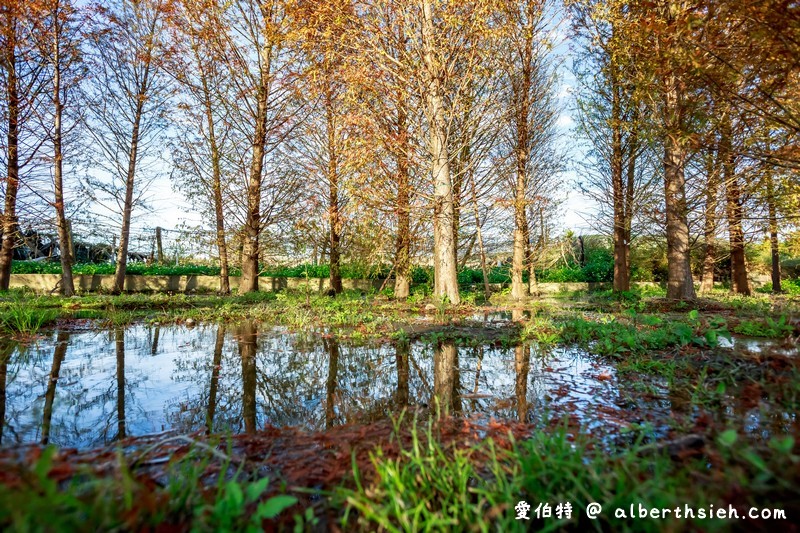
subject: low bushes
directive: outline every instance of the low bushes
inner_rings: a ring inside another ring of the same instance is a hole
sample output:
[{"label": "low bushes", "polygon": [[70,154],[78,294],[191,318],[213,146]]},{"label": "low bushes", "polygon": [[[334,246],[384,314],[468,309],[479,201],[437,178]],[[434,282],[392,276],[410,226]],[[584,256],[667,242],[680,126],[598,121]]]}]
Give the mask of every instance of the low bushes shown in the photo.
[{"label": "low bushes", "polygon": [[[587,250],[583,266],[572,261],[548,268],[535,270],[538,282],[564,283],[575,282],[613,282],[613,253],[604,247]],[[182,265],[163,265],[134,262],[127,265],[127,273],[133,275],[161,275],[166,276],[195,275],[218,276],[221,272],[219,266],[186,264]],[[327,264],[301,264],[290,266],[262,266],[261,277],[328,279],[331,267]],[[340,268],[342,279],[384,279],[395,274],[391,265],[342,264]],[[12,274],[61,274],[61,266],[58,262],[36,261],[13,261]],[[87,275],[112,275],[115,271],[115,265],[108,263],[100,264],[80,263],[73,266],[73,273]],[[492,284],[511,283],[510,265],[501,265],[488,268],[488,282]],[[458,271],[458,281],[460,285],[483,284],[483,274],[481,268],[465,268]],[[413,266],[410,272],[413,284],[433,284],[433,267]],[[649,278],[634,268],[632,274],[633,279],[641,280]],[[230,276],[241,276],[240,268],[230,268]],[[525,284],[529,278],[527,270],[522,273]]]},{"label": "low bushes", "polygon": [[[127,267],[127,274],[134,275],[204,275],[215,276],[219,275],[220,268],[216,266],[196,265],[160,265],[156,264],[148,265],[144,263],[130,263]],[[61,274],[61,263],[41,261],[13,261],[12,266],[12,274]],[[116,265],[108,263],[78,263],[73,266],[73,274],[82,275],[114,275]],[[240,271],[236,270],[232,275],[238,275]]]}]

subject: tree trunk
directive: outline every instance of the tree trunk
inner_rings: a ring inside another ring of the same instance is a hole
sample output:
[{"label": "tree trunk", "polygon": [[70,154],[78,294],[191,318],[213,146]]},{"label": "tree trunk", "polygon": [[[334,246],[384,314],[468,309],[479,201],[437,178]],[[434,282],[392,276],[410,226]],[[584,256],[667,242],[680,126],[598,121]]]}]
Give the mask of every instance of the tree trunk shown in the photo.
[{"label": "tree trunk", "polygon": [[528,423],[528,402],[527,398],[528,388],[528,382],[530,367],[531,345],[520,345],[515,348],[515,389],[517,404],[517,409],[518,419],[520,423]]},{"label": "tree trunk", "polygon": [[523,274],[525,259],[525,252],[526,202],[526,156],[520,153],[523,147],[518,147],[515,191],[514,202],[514,223],[513,250],[511,274],[512,282],[512,298],[518,301],[524,299],[527,295],[528,291],[523,282]]},{"label": "tree trunk", "polygon": [[164,260],[163,248],[162,233],[162,227],[155,227],[156,245],[156,257],[158,264],[163,264]]},{"label": "tree trunk", "polygon": [[[460,242],[460,237],[459,233],[460,227],[461,201],[462,173],[463,173],[462,162],[458,157],[451,164],[452,190],[453,204],[452,232],[454,241],[453,245],[456,265],[456,271],[458,267],[458,257]],[[458,156],[461,157],[461,151]]]},{"label": "tree trunk", "polygon": [[717,199],[719,184],[719,171],[717,163],[718,153],[713,153],[708,155],[707,168],[707,181],[705,191],[704,226],[704,234],[705,248],[702,279],[700,290],[703,293],[708,293],[713,289],[714,283],[714,272],[717,256],[716,233],[716,213],[718,201]]},{"label": "tree trunk", "polygon": [[70,251],[70,256],[72,261],[74,262],[76,255],[74,240],[74,237],[71,220],[66,220],[65,224],[66,226],[66,230],[68,243],[68,247]]},{"label": "tree trunk", "polygon": [[16,43],[14,38],[16,19],[10,14],[6,14],[6,30],[9,35],[6,46],[4,66],[6,71],[7,137],[7,174],[4,209],[2,216],[2,243],[0,247],[0,290],[8,290],[10,281],[13,252],[17,235],[17,224],[16,207],[19,182],[19,112],[20,103],[18,91],[18,81],[16,69]]},{"label": "tree trunk", "polygon": [[477,239],[477,231],[471,235],[464,251],[459,260],[457,267],[458,271],[460,271],[466,268],[468,261],[472,258],[473,252]]},{"label": "tree trunk", "polygon": [[491,293],[489,285],[488,273],[485,249],[482,236],[482,230],[478,205],[474,174],[470,171],[470,186],[476,226],[476,236],[479,248],[482,275],[484,286],[484,296],[487,301],[490,299]]},{"label": "tree trunk", "polygon": [[689,300],[695,299],[690,260],[688,217],[685,188],[685,149],[682,143],[682,112],[679,91],[675,75],[668,75],[665,95],[665,106],[667,131],[664,150],[665,196],[667,243],[668,277],[667,297],[672,299]]},{"label": "tree trunk", "polygon": [[538,256],[538,247],[533,244],[531,236],[531,227],[530,223],[531,217],[531,212],[526,210],[525,238],[526,250],[526,259],[529,276],[528,287],[528,294],[535,297],[539,297],[538,285],[535,270],[536,264],[536,260]]},{"label": "tree trunk", "polygon": [[721,130],[721,138],[720,157],[723,170],[723,178],[726,188],[726,198],[730,245],[731,261],[731,287],[734,292],[747,295],[751,293],[748,280],[745,256],[745,245],[742,224],[743,211],[741,203],[741,191],[736,169],[735,157],[732,147],[732,135],[730,118],[728,117],[723,123]]},{"label": "tree trunk", "polygon": [[239,293],[253,292],[258,290],[259,263],[259,236],[261,229],[261,215],[260,211],[262,174],[264,161],[267,132],[270,64],[272,51],[271,46],[267,45],[260,50],[261,62],[266,65],[265,69],[262,73],[257,98],[257,109],[254,135],[252,145],[252,159],[249,172],[249,180],[247,192],[247,211],[244,232],[244,238]]},{"label": "tree trunk", "polygon": [[519,55],[520,63],[514,66],[514,72],[510,73],[511,89],[511,99],[514,128],[512,141],[515,160],[514,213],[514,228],[511,272],[512,288],[512,298],[517,301],[525,299],[530,293],[530,287],[523,283],[523,274],[527,260],[530,269],[530,258],[528,242],[529,232],[527,216],[528,203],[527,198],[527,189],[529,181],[529,161],[531,153],[531,138],[534,133],[530,122],[530,116],[533,104],[539,97],[532,92],[534,77],[534,46],[535,32],[533,27],[535,16],[533,2],[527,2],[522,7],[528,20],[524,23],[522,41],[515,50],[514,55]]},{"label": "tree trunk", "polygon": [[410,345],[408,342],[400,340],[396,344],[395,352],[396,358],[397,382],[397,389],[395,399],[395,405],[402,408],[408,406],[409,402],[409,359]]},{"label": "tree trunk", "polygon": [[455,240],[453,229],[454,209],[452,182],[450,172],[443,93],[442,68],[435,57],[435,47],[434,40],[435,30],[431,2],[424,0],[422,4],[423,10],[423,39],[426,82],[427,87],[426,96],[430,117],[429,148],[432,160],[432,174],[434,182],[433,199],[434,259],[435,270],[434,293],[437,297],[448,299],[451,304],[458,305],[460,301],[457,278]]},{"label": "tree trunk", "polygon": [[397,197],[397,225],[398,223],[395,259],[395,280],[394,295],[396,299],[407,299],[410,293],[411,276],[410,269],[411,224],[410,215],[410,182],[408,158],[405,152],[406,147],[404,141],[398,158]]},{"label": "tree trunk", "polygon": [[73,253],[65,212],[63,185],[62,121],[63,109],[60,93],[61,89],[60,36],[60,13],[56,3],[54,15],[53,42],[53,87],[54,127],[53,145],[54,149],[54,203],[60,252],[60,259],[62,270],[61,278],[62,292],[67,297],[73,296],[75,291],[72,271]]},{"label": "tree trunk", "polygon": [[[625,243],[624,250],[625,258],[624,262],[626,269],[628,290],[630,290],[631,274],[631,254],[632,232],[635,192],[636,165],[639,149],[639,141],[638,132],[635,125],[629,133],[628,140],[628,149],[627,178],[625,186],[624,227],[623,238]],[[632,122],[637,125],[639,118],[639,112],[634,110]]]},{"label": "tree trunk", "polygon": [[10,356],[13,351],[13,344],[9,343],[0,349],[0,444],[2,444],[3,431],[5,424],[5,418],[7,395],[7,382],[8,364]]},{"label": "tree trunk", "polygon": [[161,326],[157,324],[154,328],[152,341],[151,346],[151,355],[155,356],[158,352],[158,349],[160,337],[160,330]]},{"label": "tree trunk", "polygon": [[[124,290],[127,262],[134,188],[141,120],[144,109],[144,102],[146,94],[147,73],[141,87],[134,117],[128,168],[126,177],[125,196],[123,207],[123,214],[117,260],[113,293],[119,294]],[[146,71],[150,69],[148,64]]]},{"label": "tree trunk", "polygon": [[630,281],[627,249],[628,245],[626,234],[625,188],[623,178],[623,158],[621,95],[616,78],[612,76],[612,113],[611,122],[612,132],[611,146],[612,150],[611,157],[611,170],[613,205],[613,253],[614,257],[613,290],[619,292],[630,290]]},{"label": "tree trunk", "polygon": [[453,407],[453,393],[457,388],[456,370],[457,352],[457,347],[451,342],[441,342],[434,345],[434,398],[432,403],[438,402],[442,414],[447,414]]},{"label": "tree trunk", "polygon": [[328,89],[325,99],[328,157],[327,176],[329,187],[329,227],[330,249],[330,263],[329,278],[331,290],[338,294],[343,291],[340,269],[340,263],[341,217],[339,201],[338,149],[336,142],[336,126],[334,118],[332,95]]},{"label": "tree trunk", "polygon": [[[212,186],[214,205],[216,229],[216,240],[220,261],[220,279],[219,290],[220,294],[226,295],[230,293],[229,271],[227,247],[226,243],[222,193],[222,184],[221,157],[217,143],[211,95],[206,71],[202,67],[201,59],[196,48],[194,48],[195,56],[200,72],[204,99],[206,120],[209,134],[209,145],[211,153],[212,173]],[[161,257],[159,240],[159,258]]]},{"label": "tree trunk", "polygon": [[134,116],[133,128],[131,134],[131,142],[125,188],[125,197],[123,207],[123,214],[115,275],[114,292],[119,293],[124,290],[128,251],[134,187],[140,137],[140,126],[144,110],[145,102],[148,96],[152,63],[152,48],[148,48],[148,55],[144,59],[144,69],[138,91]]},{"label": "tree trunk", "polygon": [[774,186],[774,177],[770,168],[766,175],[767,200],[769,225],[771,260],[772,293],[778,293],[782,292],[781,283],[781,270],[779,250],[777,210]]}]

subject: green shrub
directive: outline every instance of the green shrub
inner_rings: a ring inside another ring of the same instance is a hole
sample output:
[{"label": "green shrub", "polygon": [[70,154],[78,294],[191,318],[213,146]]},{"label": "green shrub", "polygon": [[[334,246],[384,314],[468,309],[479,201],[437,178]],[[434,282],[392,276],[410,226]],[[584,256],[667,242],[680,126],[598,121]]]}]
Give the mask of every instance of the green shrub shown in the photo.
[{"label": "green shrub", "polygon": [[[781,280],[781,286],[782,292],[793,296],[800,295],[800,279],[789,279],[787,280]],[[772,293],[772,284],[770,283],[755,290],[761,293]]]},{"label": "green shrub", "polygon": [[602,248],[598,248],[587,252],[585,264],[582,268],[583,278],[585,282],[613,282],[614,263],[613,254],[609,249]]},{"label": "green shrub", "polygon": [[[781,262],[781,269],[784,274],[792,278],[800,278],[800,258],[793,259],[788,259]],[[799,279],[790,280],[796,282],[800,281]]]},{"label": "green shrub", "polygon": [[585,281],[584,274],[581,268],[573,265],[568,265],[555,268],[537,271],[537,281],[545,283],[549,282],[556,283],[560,283],[581,282]]},{"label": "green shrub", "polygon": [[61,274],[61,268],[60,263],[44,261],[12,261],[12,274]]},{"label": "green shrub", "polygon": [[433,268],[429,267],[413,266],[411,269],[411,279],[414,284],[432,284],[433,280]]}]

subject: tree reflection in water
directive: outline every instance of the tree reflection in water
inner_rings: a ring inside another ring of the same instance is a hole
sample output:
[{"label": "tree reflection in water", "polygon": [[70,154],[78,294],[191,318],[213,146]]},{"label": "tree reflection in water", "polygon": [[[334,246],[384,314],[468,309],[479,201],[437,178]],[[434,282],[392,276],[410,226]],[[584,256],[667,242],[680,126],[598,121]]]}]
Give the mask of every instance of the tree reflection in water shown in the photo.
[{"label": "tree reflection in water", "polygon": [[[46,442],[85,448],[104,445],[117,438],[165,431],[252,432],[267,425],[320,430],[344,423],[363,423],[391,417],[410,404],[427,401],[431,408],[438,404],[442,412],[478,414],[532,422],[544,402],[575,403],[579,417],[593,413],[588,404],[604,401],[591,393],[598,388],[597,363],[583,358],[579,352],[557,349],[545,360],[535,355],[535,347],[502,347],[489,344],[460,349],[452,342],[403,341],[390,344],[353,344],[324,335],[292,333],[284,329],[245,322],[236,327],[210,324],[191,329],[178,326],[155,327],[138,325],[98,332],[51,333],[25,349],[3,348],[11,358],[0,361],[0,410],[4,423],[0,431],[3,442]],[[568,395],[545,399],[551,389],[568,390]],[[558,361],[558,371],[549,368],[551,361]]]},{"label": "tree reflection in water", "polygon": [[528,379],[530,368],[531,346],[526,344],[515,347],[515,388],[517,403],[517,414],[520,422],[527,422],[529,405],[528,400]]},{"label": "tree reflection in water", "polygon": [[[217,406],[217,398],[222,361],[222,356],[226,329],[224,324],[219,324],[217,328],[215,344],[212,362],[211,376],[206,421],[206,427],[207,433],[212,433],[214,429],[214,418]],[[158,332],[156,332],[156,340],[158,337]]]},{"label": "tree reflection in water", "polygon": [[435,405],[437,401],[443,414],[461,411],[460,395],[458,393],[459,382],[458,384],[459,375],[457,367],[458,363],[458,351],[453,341],[444,341],[434,344],[434,397],[431,404]]},{"label": "tree reflection in water", "polygon": [[161,329],[161,325],[155,325],[153,331],[153,335],[151,343],[151,350],[150,354],[154,356],[158,354],[158,348]]},{"label": "tree reflection in water", "polygon": [[395,350],[395,354],[397,374],[397,386],[395,398],[395,406],[399,411],[409,405],[409,368],[410,346],[408,341],[401,340],[396,343]]},{"label": "tree reflection in water", "polygon": [[117,394],[117,415],[118,429],[116,439],[124,439],[126,435],[125,402],[125,330],[118,327],[115,332],[116,366]]},{"label": "tree reflection in water", "polygon": [[3,339],[0,343],[0,445],[3,441],[3,433],[6,422],[5,418],[6,410],[6,400],[8,364],[15,347],[14,343]]},{"label": "tree reflection in water", "polygon": [[56,389],[60,374],[61,365],[65,357],[69,340],[69,333],[65,331],[60,331],[57,336],[49,379],[45,396],[45,402],[43,412],[42,435],[41,440],[42,444],[48,444],[49,440],[53,409],[53,405],[55,397]]},{"label": "tree reflection in water", "polygon": [[335,397],[336,393],[339,359],[339,345],[338,341],[332,338],[323,339],[323,344],[328,355],[328,371],[326,383],[325,429],[333,427],[335,420]]},{"label": "tree reflection in water", "polygon": [[256,365],[257,340],[258,334],[254,321],[243,321],[239,327],[238,332],[239,353],[241,358],[242,372],[242,413],[246,433],[254,433],[256,429]]}]

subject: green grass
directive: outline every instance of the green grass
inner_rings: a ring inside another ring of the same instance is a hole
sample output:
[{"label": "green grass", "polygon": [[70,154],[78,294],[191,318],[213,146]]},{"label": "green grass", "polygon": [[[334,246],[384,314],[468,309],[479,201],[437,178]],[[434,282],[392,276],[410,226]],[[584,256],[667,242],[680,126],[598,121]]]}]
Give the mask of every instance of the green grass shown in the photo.
[{"label": "green grass", "polygon": [[781,315],[776,320],[768,316],[763,319],[745,320],[741,321],[734,329],[735,332],[744,335],[757,337],[780,338],[788,336],[794,329],[793,325],[788,322],[785,315]]},{"label": "green grass", "polygon": [[[427,303],[434,304],[436,322],[441,324],[487,307],[481,293],[465,291],[463,304],[456,309],[430,296],[426,285],[415,286],[406,302],[391,300],[383,294],[349,290],[333,298],[317,292],[299,289],[226,296],[210,294],[126,294],[116,295],[90,294],[69,298],[53,295],[36,296],[29,290],[9,290],[0,301],[0,328],[11,333],[32,333],[59,317],[96,318],[113,325],[122,325],[141,320],[165,323],[192,319],[205,322],[250,319],[302,329],[320,327],[338,328],[333,334],[364,338],[389,336],[398,324],[414,321]],[[537,312],[525,325],[520,339],[535,341],[542,345],[577,344],[599,355],[616,356],[683,346],[712,347],[718,344],[718,337],[728,335],[727,320],[742,334],[776,337],[783,336],[793,328],[788,318],[798,313],[796,303],[783,297],[760,296],[749,298],[714,293],[701,303],[716,308],[736,310],[739,317],[759,316],[751,319],[718,318],[690,310],[693,304],[687,304],[679,317],[673,312],[666,316],[657,307],[663,300],[648,298],[647,294],[660,294],[650,287],[628,293],[594,292],[578,300],[534,300],[528,304],[528,310]],[[503,298],[493,298],[492,309],[504,310]],[[578,316],[573,309],[592,309],[593,314],[587,317]],[[506,302],[507,306],[520,305],[514,302]]]},{"label": "green grass", "polygon": [[[708,530],[729,529],[733,523],[717,519],[689,520],[672,516],[659,520],[630,517],[629,509],[647,508],[722,507],[734,502],[740,514],[753,505],[784,509],[791,518],[787,503],[796,507],[800,486],[796,485],[798,457],[792,437],[774,437],[765,447],[749,444],[732,428],[708,443],[705,457],[680,461],[637,438],[632,445],[610,452],[585,433],[576,434],[562,425],[551,431],[537,431],[528,439],[516,442],[511,450],[498,449],[491,439],[470,448],[443,447],[435,438],[435,425],[430,423],[425,436],[414,432],[411,444],[396,457],[387,457],[379,448],[370,455],[376,473],[369,483],[361,481],[353,488],[340,488],[334,493],[334,504],[347,506],[342,525],[347,530],[404,532],[419,531],[481,531],[574,530],[655,531],[693,529]],[[521,500],[531,505],[528,522],[516,519],[515,507]],[[593,501],[602,504],[603,512],[594,520],[588,518],[585,509]],[[569,517],[562,511],[568,502],[572,511]],[[748,486],[748,495],[742,496],[738,487]],[[544,505],[550,506],[551,516],[544,517]]]},{"label": "green grass", "polygon": [[29,300],[15,299],[11,303],[0,309],[0,328],[10,332],[26,335],[30,335],[36,333],[40,328],[53,322],[61,315],[56,309],[41,308],[37,307],[36,299]]},{"label": "green grass", "polygon": [[[391,302],[384,298],[375,303],[375,295],[367,295],[359,291],[346,291],[334,298],[321,294],[295,291],[259,292],[233,296],[168,294],[132,294],[110,295],[94,294],[71,298],[56,296],[32,297],[28,291],[9,291],[7,300],[0,302],[0,319],[7,318],[9,325],[0,322],[7,331],[32,332],[58,317],[96,318],[107,325],[120,326],[137,321],[172,322],[191,318],[199,322],[222,321],[234,321],[249,319],[301,329],[317,327],[358,328],[363,336],[388,334],[393,322],[400,319],[400,311],[409,309],[407,304]],[[27,323],[38,318],[39,322]]]},{"label": "green grass", "polygon": [[[8,531],[139,531],[157,527],[185,531],[261,531],[263,521],[273,519],[297,502],[294,496],[280,494],[269,498],[265,497],[269,482],[268,478],[248,479],[240,468],[232,477],[220,476],[216,482],[209,485],[201,476],[211,459],[205,451],[211,449],[206,446],[192,450],[180,460],[173,461],[165,472],[166,485],[161,487],[141,483],[131,472],[126,458],[120,452],[105,476],[99,477],[87,470],[61,482],[54,479],[53,460],[56,450],[53,446],[44,449],[39,459],[22,476],[22,486],[10,487],[0,483],[0,529]],[[228,459],[220,467],[225,472],[230,464]]]},{"label": "green grass", "polygon": [[629,310],[620,317],[609,315],[592,320],[579,317],[569,318],[562,323],[560,336],[561,342],[577,344],[596,354],[606,356],[620,356],[624,354],[643,354],[647,352],[662,350],[671,347],[681,347],[691,345],[702,347],[716,347],[720,336],[729,336],[724,320],[701,320],[697,311],[692,311],[686,314],[684,320],[666,320],[654,315],[640,315],[633,310]]}]

